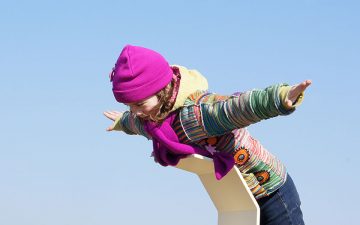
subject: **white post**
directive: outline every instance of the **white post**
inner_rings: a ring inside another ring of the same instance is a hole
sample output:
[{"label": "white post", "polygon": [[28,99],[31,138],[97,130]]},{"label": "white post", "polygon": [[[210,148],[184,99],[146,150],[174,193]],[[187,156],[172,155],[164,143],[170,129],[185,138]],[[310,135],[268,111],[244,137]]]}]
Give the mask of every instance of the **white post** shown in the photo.
[{"label": "white post", "polygon": [[199,155],[195,154],[181,160],[176,167],[183,170],[197,174],[213,202],[218,212],[218,225],[259,225],[260,217],[260,209],[255,199],[242,176],[240,172],[236,166],[224,177],[220,181],[215,178],[213,162],[211,159]]}]

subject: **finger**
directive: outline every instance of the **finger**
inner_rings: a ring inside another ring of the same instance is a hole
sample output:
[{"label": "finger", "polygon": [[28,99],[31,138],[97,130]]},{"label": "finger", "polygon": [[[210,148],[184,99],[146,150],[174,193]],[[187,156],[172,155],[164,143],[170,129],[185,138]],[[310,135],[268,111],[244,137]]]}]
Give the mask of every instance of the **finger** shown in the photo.
[{"label": "finger", "polygon": [[294,91],[295,91],[294,94],[298,95],[306,90],[306,88],[308,88],[311,84],[311,80],[306,80],[304,81],[297,86]]},{"label": "finger", "polygon": [[309,86],[311,85],[312,81],[310,80],[306,80],[299,85],[299,89],[303,91]]},{"label": "finger", "polygon": [[291,100],[287,100],[286,99],[285,104],[287,108],[291,108],[293,106],[293,102]]},{"label": "finger", "polygon": [[120,112],[118,111],[110,111],[115,114],[120,114]]},{"label": "finger", "polygon": [[118,116],[120,113],[121,112],[113,111],[108,111],[108,114],[114,116]]},{"label": "finger", "polygon": [[108,112],[104,112],[104,115],[108,118],[114,121],[116,118],[117,117],[112,114]]},{"label": "finger", "polygon": [[110,113],[107,111],[103,113],[107,118],[111,118],[111,113]]},{"label": "finger", "polygon": [[103,111],[103,116],[104,114],[107,118],[109,116],[109,112],[105,111],[104,113]]},{"label": "finger", "polygon": [[302,82],[295,86],[294,85],[294,90],[293,88],[291,95],[293,96],[291,97],[296,96],[297,96],[306,90],[307,87],[312,84],[311,80],[306,80]]},{"label": "finger", "polygon": [[311,80],[307,80],[303,82],[304,84],[303,83],[304,89],[304,90],[312,84],[312,81]]},{"label": "finger", "polygon": [[117,111],[113,111],[110,113],[113,117],[114,118],[116,119],[117,118],[121,115],[121,113]]},{"label": "finger", "polygon": [[294,93],[298,94],[302,92],[303,92],[306,87],[306,82],[304,82],[306,81],[302,82],[295,86],[294,91]]},{"label": "finger", "polygon": [[109,132],[114,130],[114,127],[112,126],[110,126],[105,130]]}]

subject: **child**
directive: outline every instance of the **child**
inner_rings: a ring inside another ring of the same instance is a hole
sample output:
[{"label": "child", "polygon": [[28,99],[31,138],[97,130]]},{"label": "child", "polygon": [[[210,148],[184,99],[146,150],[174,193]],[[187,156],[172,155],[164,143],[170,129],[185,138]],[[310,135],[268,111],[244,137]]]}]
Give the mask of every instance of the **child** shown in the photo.
[{"label": "child", "polygon": [[110,79],[113,85],[113,92],[116,100],[129,106],[131,110],[126,112],[106,111],[104,115],[115,122],[106,130],[110,131],[117,130],[131,135],[138,134],[152,140],[154,149],[152,155],[157,162],[164,166],[177,164],[180,159],[195,153],[213,158],[216,178],[221,179],[235,165],[239,168],[250,189],[257,200],[261,210],[261,224],[304,224],[300,207],[300,200],[295,187],[283,164],[263,147],[260,143],[249,134],[245,127],[251,124],[280,115],[287,115],[293,112],[303,99],[303,92],[311,83],[310,79],[292,87],[285,84],[273,85],[263,90],[254,90],[226,96],[206,92],[208,88],[207,80],[198,72],[178,65],[170,66],[160,54],[152,50],[136,46],[126,45],[122,51],[110,75]]}]

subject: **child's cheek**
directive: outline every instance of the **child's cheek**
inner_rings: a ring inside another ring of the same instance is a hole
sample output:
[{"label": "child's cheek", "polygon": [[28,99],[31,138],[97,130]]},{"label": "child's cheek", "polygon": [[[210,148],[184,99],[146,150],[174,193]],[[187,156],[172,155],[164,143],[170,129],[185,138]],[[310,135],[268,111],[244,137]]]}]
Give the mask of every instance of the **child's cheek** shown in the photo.
[{"label": "child's cheek", "polygon": [[154,109],[155,111],[155,106],[149,106],[143,109],[145,110],[143,112],[148,115],[153,114],[155,113]]},{"label": "child's cheek", "polygon": [[152,108],[152,107],[146,106],[148,107],[144,107],[142,110],[142,112],[147,113],[151,112]]}]

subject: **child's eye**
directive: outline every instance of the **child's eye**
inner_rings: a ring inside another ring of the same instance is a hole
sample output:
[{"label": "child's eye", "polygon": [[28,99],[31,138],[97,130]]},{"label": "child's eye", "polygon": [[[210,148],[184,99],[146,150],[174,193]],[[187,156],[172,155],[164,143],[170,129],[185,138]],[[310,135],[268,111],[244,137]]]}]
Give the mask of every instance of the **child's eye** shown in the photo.
[{"label": "child's eye", "polygon": [[135,105],[139,107],[145,104],[143,103],[139,103]]}]

